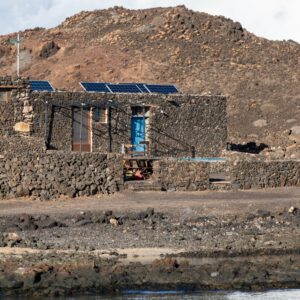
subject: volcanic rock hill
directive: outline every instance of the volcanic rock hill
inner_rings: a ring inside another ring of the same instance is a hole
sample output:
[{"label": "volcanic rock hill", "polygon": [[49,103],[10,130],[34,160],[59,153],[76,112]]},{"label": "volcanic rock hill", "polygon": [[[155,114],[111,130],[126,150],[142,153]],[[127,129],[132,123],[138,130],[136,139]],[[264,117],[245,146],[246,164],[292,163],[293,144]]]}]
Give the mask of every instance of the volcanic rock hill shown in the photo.
[{"label": "volcanic rock hill", "polygon": [[[39,28],[22,32],[21,57],[22,75],[37,79],[48,79],[57,89],[80,89],[78,81],[89,81],[169,83],[176,84],[182,92],[222,94],[229,96],[228,114],[229,126],[229,141],[234,143],[249,142],[262,142],[270,146],[296,146],[300,141],[300,45],[293,41],[272,41],[252,35],[238,23],[225,18],[192,11],[182,6],[171,8],[158,8],[143,10],[129,10],[119,7],[80,13],[67,19],[57,27],[48,30]],[[15,69],[15,47],[8,44],[7,40],[16,34],[0,36],[0,74],[12,74]]]}]

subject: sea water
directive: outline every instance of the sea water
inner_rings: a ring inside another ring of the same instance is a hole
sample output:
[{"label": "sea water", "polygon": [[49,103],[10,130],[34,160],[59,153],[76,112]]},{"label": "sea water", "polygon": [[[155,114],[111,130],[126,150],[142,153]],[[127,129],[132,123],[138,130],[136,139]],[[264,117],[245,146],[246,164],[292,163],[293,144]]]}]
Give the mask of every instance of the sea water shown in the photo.
[{"label": "sea water", "polygon": [[[295,289],[293,290],[277,290],[261,292],[228,292],[216,291],[204,292],[190,293],[170,291],[160,291],[156,292],[148,291],[125,291],[122,295],[116,296],[87,296],[89,295],[79,296],[65,297],[53,298],[56,300],[251,300],[296,300],[300,300],[300,290]],[[9,297],[1,298],[0,299],[13,300],[28,300],[32,298],[20,297]],[[46,297],[41,297],[37,299],[50,299],[52,298]]]},{"label": "sea water", "polygon": [[255,293],[231,292],[213,292],[193,293],[167,292],[169,291],[161,292],[157,292],[145,291],[126,293],[121,296],[109,297],[103,297],[99,296],[93,297],[72,297],[66,298],[63,300],[124,300],[179,300],[245,300],[249,299],[254,300],[300,300],[300,290],[276,290],[278,291],[259,292]]}]

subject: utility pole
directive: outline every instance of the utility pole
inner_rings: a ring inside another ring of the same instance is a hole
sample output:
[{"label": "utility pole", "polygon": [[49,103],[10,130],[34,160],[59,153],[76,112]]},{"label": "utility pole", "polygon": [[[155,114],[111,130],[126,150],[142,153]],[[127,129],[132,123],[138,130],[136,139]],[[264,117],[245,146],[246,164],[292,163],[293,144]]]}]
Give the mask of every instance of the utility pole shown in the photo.
[{"label": "utility pole", "polygon": [[17,49],[16,67],[17,71],[17,75],[19,78],[20,74],[20,41],[21,43],[20,33],[18,33],[17,36],[17,38],[7,40],[9,41],[7,42],[13,45],[16,45]]},{"label": "utility pole", "polygon": [[140,51],[140,79],[141,81],[143,70],[142,55],[142,54]]},{"label": "utility pole", "polygon": [[45,104],[45,133],[44,131],[45,136],[44,139],[46,151],[48,148],[48,101],[46,101]]},{"label": "utility pole", "polygon": [[17,75],[19,78],[20,74],[20,35],[18,32],[17,39]]},{"label": "utility pole", "polygon": [[81,117],[80,126],[80,152],[82,152],[82,131],[83,127],[82,129],[83,125],[83,109],[84,103],[81,103],[81,115],[80,119]]}]

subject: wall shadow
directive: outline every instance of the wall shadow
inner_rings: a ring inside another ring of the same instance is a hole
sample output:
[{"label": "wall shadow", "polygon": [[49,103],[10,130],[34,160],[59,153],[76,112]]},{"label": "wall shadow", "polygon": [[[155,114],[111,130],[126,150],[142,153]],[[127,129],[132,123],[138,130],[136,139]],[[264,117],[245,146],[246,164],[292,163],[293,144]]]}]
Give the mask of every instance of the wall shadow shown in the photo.
[{"label": "wall shadow", "polygon": [[264,149],[269,148],[269,146],[263,143],[256,144],[258,143],[255,142],[249,142],[246,144],[241,144],[227,143],[227,150],[230,151],[234,151],[247,153],[258,154],[264,150]]}]

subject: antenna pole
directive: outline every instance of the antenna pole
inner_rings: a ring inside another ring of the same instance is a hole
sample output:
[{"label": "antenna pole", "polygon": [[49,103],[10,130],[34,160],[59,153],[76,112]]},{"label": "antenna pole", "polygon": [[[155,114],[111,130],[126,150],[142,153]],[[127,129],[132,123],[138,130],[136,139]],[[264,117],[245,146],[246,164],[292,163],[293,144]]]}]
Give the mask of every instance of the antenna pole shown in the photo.
[{"label": "antenna pole", "polygon": [[20,74],[20,35],[18,32],[17,41],[17,75],[19,78]]},{"label": "antenna pole", "polygon": [[140,51],[140,80],[142,77],[143,68],[142,61],[142,54]]},{"label": "antenna pole", "polygon": [[82,131],[83,127],[82,129],[83,125],[83,105],[85,104],[81,103],[81,114],[80,129],[80,152],[82,152]]}]

